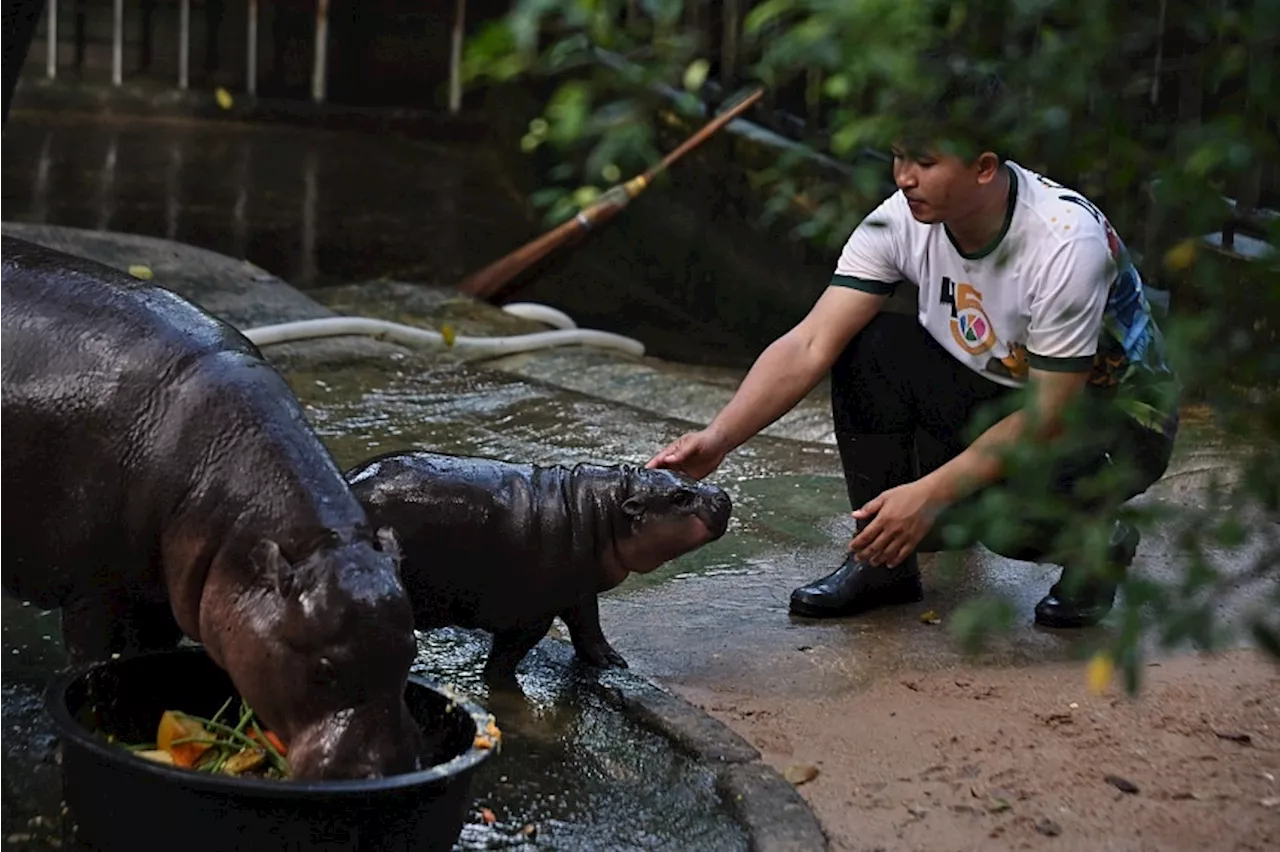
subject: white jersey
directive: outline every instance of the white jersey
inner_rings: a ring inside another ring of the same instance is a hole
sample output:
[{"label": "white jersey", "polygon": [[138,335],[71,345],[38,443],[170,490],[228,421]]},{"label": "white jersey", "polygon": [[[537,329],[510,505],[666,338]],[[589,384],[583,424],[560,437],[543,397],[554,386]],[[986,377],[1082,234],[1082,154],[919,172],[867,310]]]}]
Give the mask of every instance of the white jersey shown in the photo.
[{"label": "white jersey", "polygon": [[1028,363],[1038,369],[1078,371],[1091,368],[1097,351],[1110,289],[1119,269],[1120,245],[1106,218],[1080,195],[1010,161],[1009,211],[1001,235],[988,247],[972,255],[960,252],[944,225],[916,222],[901,190],[888,198],[857,227],[842,250],[833,283],[885,294],[899,281],[908,280],[919,286],[918,321],[960,362],[993,381],[1016,387],[1026,382]]}]

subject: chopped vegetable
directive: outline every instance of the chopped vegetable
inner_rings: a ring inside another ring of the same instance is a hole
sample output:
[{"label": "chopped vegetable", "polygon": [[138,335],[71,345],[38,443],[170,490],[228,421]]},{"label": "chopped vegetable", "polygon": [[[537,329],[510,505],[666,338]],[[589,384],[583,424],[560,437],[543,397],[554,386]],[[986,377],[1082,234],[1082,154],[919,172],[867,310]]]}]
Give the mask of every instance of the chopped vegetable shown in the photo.
[{"label": "chopped vegetable", "polygon": [[493,717],[489,716],[484,732],[476,736],[473,743],[474,747],[482,749],[489,749],[497,747],[500,743],[502,734]]},{"label": "chopped vegetable", "polygon": [[234,726],[223,721],[223,716],[231,705],[230,697],[212,718],[204,718],[174,710],[167,710],[162,713],[154,744],[124,746],[142,757],[156,762],[205,772],[279,779],[288,777],[287,750],[285,743],[272,731],[261,726],[250,707],[241,699],[238,717]]}]

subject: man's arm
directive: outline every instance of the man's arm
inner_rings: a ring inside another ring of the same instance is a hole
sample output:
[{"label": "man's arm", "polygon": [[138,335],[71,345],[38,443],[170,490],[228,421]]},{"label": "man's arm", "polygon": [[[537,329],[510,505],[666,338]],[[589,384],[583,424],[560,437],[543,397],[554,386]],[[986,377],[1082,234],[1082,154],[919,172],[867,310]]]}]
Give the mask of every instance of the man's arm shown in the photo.
[{"label": "man's arm", "polygon": [[724,454],[730,452],[791,409],[817,384],[849,342],[879,311],[888,296],[849,287],[832,285],[828,287],[805,318],[763,351],[730,401],[709,424],[706,430]]},{"label": "man's arm", "polygon": [[814,387],[852,339],[877,314],[902,277],[897,258],[898,250],[893,222],[910,215],[900,194],[893,195],[855,228],[838,259],[833,280],[804,319],[763,351],[734,395],[706,428],[683,435],[651,457],[646,467],[676,469],[700,479],[718,467],[726,455],[790,410]]},{"label": "man's arm", "polygon": [[1002,451],[1025,437],[1035,441],[1051,440],[1061,432],[1062,412],[1084,387],[1089,374],[1085,372],[1048,371],[1031,369],[1031,393],[1026,406],[992,425],[968,447],[950,461],[920,479],[884,492],[853,513],[856,520],[867,521],[849,544],[855,556],[876,565],[896,565],[907,558],[927,532],[941,509],[999,478],[1003,470]]},{"label": "man's arm", "polygon": [[992,425],[961,453],[923,478],[920,483],[926,484],[933,499],[943,505],[950,504],[999,479],[1003,471],[1002,453],[1024,437],[1036,442],[1049,442],[1061,433],[1063,412],[1085,387],[1089,372],[1063,372],[1033,369],[1029,370],[1030,388],[1027,405]]}]

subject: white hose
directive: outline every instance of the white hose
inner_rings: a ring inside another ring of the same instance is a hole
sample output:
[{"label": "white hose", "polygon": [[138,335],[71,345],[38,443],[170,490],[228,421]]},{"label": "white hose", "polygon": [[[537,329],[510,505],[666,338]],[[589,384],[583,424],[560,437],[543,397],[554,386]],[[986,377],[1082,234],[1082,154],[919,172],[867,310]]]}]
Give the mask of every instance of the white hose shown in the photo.
[{"label": "white hose", "polygon": [[[387,339],[405,345],[423,347],[446,347],[444,337],[438,332],[383,320],[360,317],[333,317],[281,323],[248,329],[242,333],[258,347],[331,336],[364,335]],[[450,348],[469,354],[495,356],[565,345],[584,345],[615,349],[637,357],[644,356],[644,344],[634,339],[603,331],[575,328],[508,336],[484,337],[455,336]]]},{"label": "white hose", "polygon": [[574,329],[578,327],[575,321],[562,311],[544,304],[529,302],[516,302],[503,305],[501,310],[513,316],[543,323],[557,329]]}]

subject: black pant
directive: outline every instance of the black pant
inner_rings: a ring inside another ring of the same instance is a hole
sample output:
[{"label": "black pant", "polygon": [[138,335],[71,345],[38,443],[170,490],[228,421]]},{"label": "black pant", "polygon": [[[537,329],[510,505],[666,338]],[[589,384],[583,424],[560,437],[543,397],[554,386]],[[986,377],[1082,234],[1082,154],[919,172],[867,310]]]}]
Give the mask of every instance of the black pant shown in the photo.
[{"label": "black pant", "polygon": [[[833,420],[851,505],[855,510],[886,489],[912,481],[955,457],[989,426],[1021,405],[1021,392],[982,377],[957,361],[912,317],[881,312],[855,337],[831,368]],[[1082,410],[1090,419],[1086,438],[1062,441],[1029,464],[1012,463],[999,483],[983,488],[944,511],[917,550],[924,552],[965,548],[980,541],[992,550],[1013,559],[1060,563],[1069,549],[1071,516],[1108,511],[1145,490],[1165,473],[1173,441],[1138,424],[1089,390]]]}]

